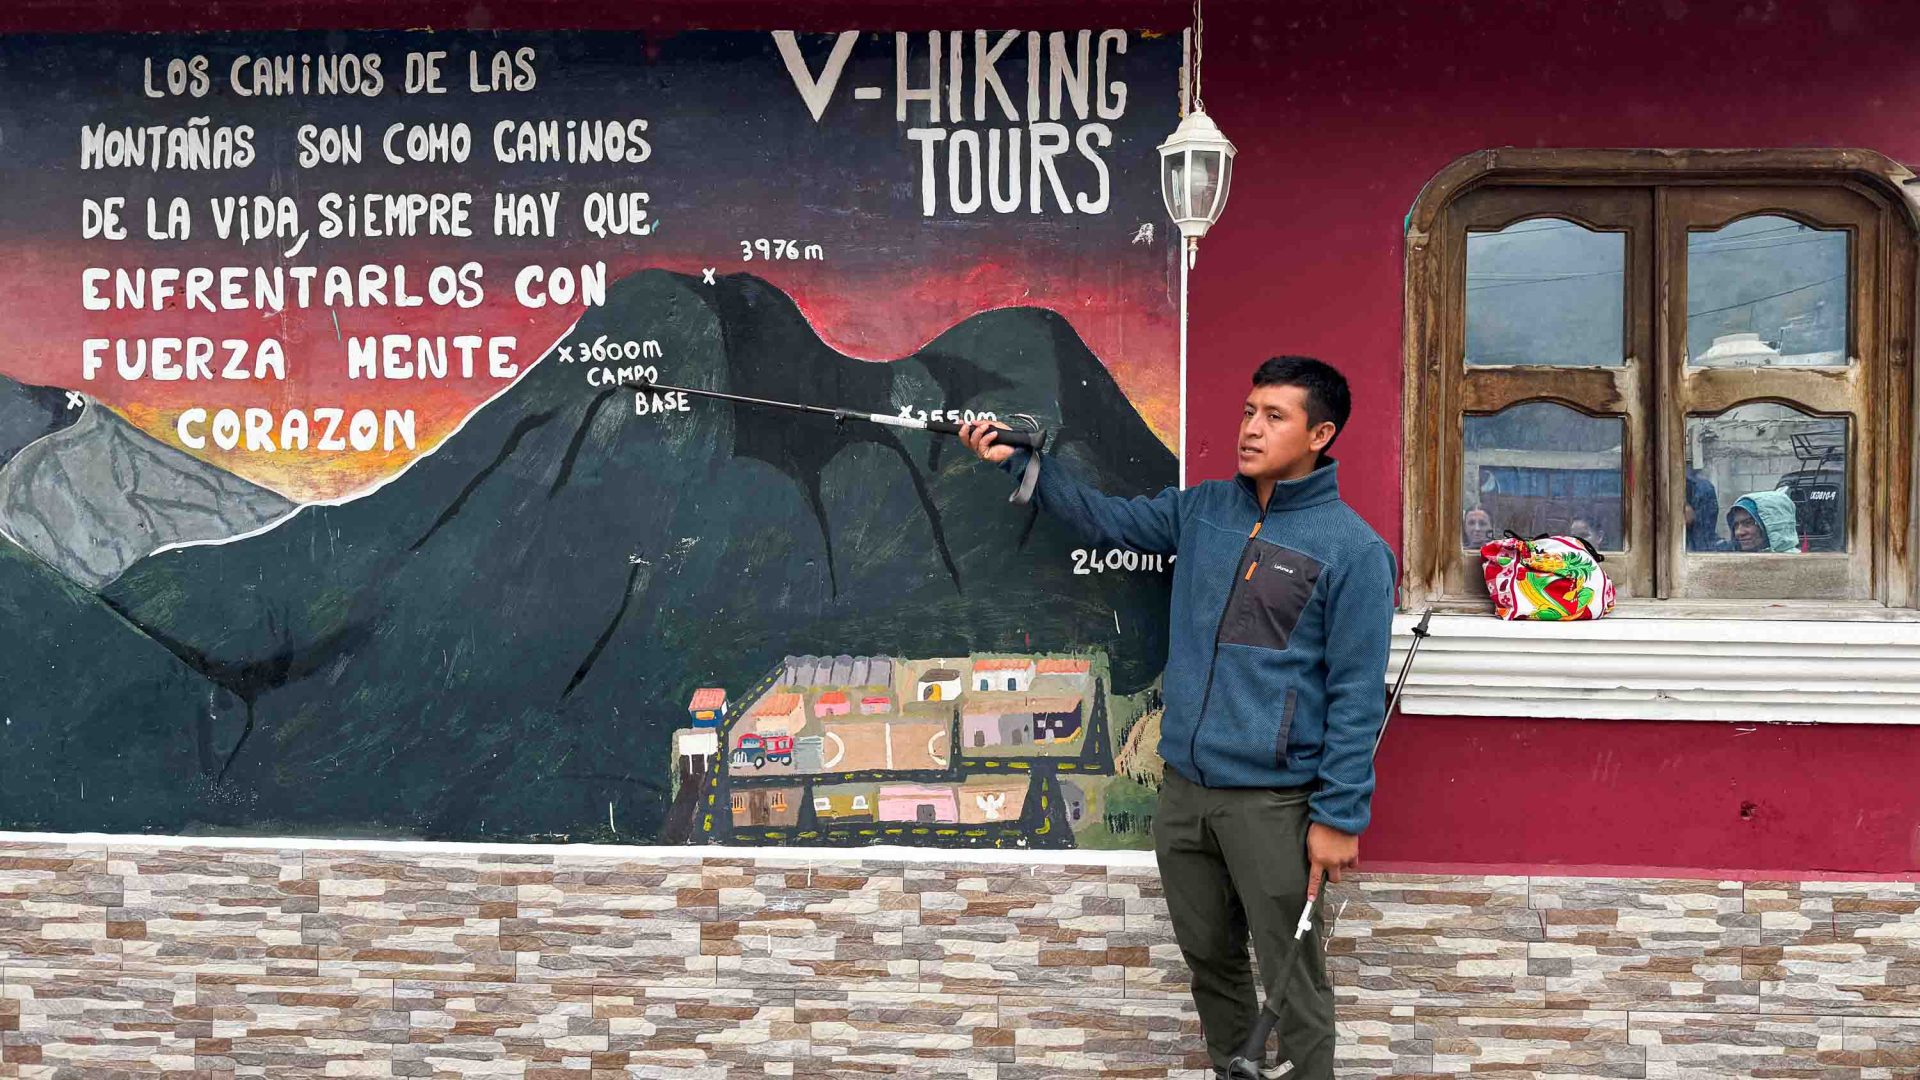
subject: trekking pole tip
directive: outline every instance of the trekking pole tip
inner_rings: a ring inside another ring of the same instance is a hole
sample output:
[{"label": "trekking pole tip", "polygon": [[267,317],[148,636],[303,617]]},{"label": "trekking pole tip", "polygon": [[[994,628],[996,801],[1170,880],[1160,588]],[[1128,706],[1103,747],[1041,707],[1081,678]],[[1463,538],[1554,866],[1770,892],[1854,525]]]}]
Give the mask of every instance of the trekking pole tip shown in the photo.
[{"label": "trekking pole tip", "polygon": [[1434,614],[1434,609],[1430,607],[1424,612],[1420,621],[1412,630],[1413,636],[1423,638],[1429,635],[1431,620]]}]

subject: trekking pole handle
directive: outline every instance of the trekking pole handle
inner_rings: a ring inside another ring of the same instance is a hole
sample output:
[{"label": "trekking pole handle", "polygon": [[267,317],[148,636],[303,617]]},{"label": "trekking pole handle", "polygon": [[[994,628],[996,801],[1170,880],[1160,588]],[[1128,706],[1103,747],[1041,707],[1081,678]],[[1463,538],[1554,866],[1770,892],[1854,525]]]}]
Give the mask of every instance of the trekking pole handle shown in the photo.
[{"label": "trekking pole handle", "polygon": [[[995,428],[995,445],[1032,449],[1038,449],[1041,444],[1041,433],[1033,431],[1008,428]],[[961,425],[945,421],[928,421],[925,426],[928,431],[950,435],[959,435]]]}]

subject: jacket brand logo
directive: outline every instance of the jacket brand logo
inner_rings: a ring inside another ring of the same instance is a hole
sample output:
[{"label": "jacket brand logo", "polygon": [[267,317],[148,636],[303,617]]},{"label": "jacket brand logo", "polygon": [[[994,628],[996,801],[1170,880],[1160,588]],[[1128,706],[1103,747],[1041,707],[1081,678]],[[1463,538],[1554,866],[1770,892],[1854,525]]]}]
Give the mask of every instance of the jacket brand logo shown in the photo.
[{"label": "jacket brand logo", "polygon": [[1291,575],[1297,573],[1294,569],[1283,564],[1274,564],[1274,569],[1284,572]]}]

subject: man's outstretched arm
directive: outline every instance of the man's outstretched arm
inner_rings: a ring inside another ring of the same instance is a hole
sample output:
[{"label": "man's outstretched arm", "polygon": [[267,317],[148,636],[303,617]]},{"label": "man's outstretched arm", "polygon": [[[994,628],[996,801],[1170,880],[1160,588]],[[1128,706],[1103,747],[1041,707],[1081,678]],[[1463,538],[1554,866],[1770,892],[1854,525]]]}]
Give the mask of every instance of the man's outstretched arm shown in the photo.
[{"label": "man's outstretched arm", "polygon": [[[1174,553],[1178,547],[1182,491],[1170,485],[1155,496],[1118,497],[1105,494],[1073,475],[1072,470],[1057,458],[1044,456],[1033,498],[1037,505],[1065,521],[1092,544],[1120,546],[1146,553]],[[1025,468],[1030,451],[995,444],[995,432],[1004,427],[988,421],[963,425],[959,437],[980,458],[1017,474]]]}]

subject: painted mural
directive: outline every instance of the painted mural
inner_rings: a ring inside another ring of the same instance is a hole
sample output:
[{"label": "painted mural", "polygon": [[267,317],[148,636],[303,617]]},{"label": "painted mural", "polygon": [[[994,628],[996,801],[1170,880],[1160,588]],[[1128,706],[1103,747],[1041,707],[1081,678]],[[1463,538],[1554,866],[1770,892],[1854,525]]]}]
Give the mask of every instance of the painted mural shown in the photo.
[{"label": "painted mural", "polygon": [[1052,432],[1055,455],[1111,492],[1147,494],[1175,481],[1177,323],[1153,148],[1178,119],[1179,39],[1101,28],[1060,32],[317,33],[0,38],[0,731],[0,829],[614,842],[1043,847],[1146,845],[1158,772],[1157,684],[1166,641],[1166,566],[1131,552],[1088,550],[1052,519],[1006,501],[1014,481],[940,436],[690,397],[656,383],[928,419],[1027,418]]}]

